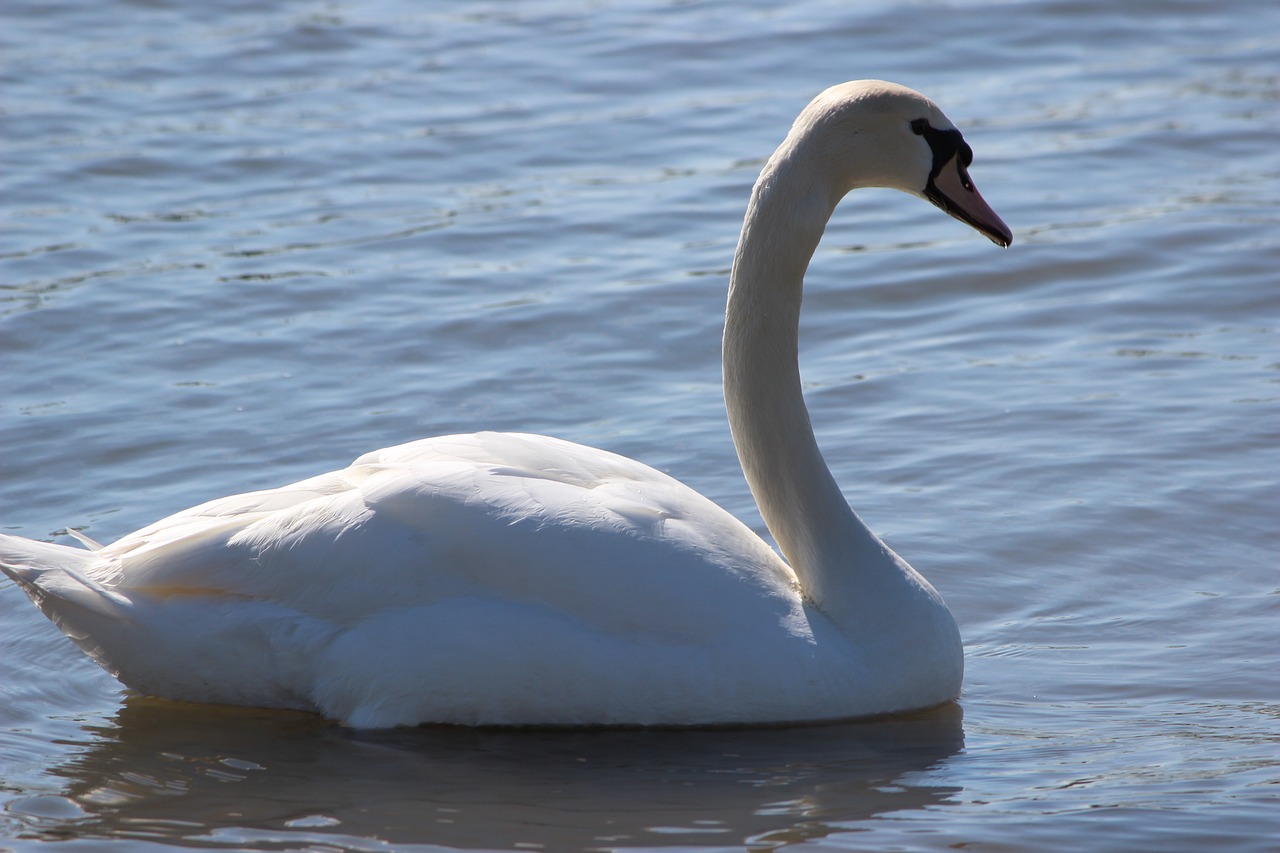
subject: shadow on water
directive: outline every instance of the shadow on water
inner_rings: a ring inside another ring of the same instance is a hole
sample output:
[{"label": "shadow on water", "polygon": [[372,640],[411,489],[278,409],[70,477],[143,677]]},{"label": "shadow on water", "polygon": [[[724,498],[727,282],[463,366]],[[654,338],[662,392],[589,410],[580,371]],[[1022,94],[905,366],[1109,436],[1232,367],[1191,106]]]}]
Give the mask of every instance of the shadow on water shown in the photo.
[{"label": "shadow on water", "polygon": [[963,749],[962,714],[958,705],[872,722],[779,729],[514,731],[429,728],[358,734],[302,714],[183,705],[132,697],[108,725],[86,726],[85,750],[51,773],[67,780],[61,797],[32,797],[10,803],[9,816],[25,825],[21,836],[46,840],[133,839],[204,848],[273,849],[509,849],[596,850],[616,848],[722,845],[767,849],[828,835],[852,821],[944,802],[954,790],[914,785],[903,776],[928,769]]}]

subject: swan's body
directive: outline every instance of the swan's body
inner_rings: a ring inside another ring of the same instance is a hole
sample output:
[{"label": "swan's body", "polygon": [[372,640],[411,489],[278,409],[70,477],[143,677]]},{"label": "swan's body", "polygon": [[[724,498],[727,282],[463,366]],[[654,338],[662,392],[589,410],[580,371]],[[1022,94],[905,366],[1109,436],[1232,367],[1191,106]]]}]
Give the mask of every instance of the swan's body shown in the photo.
[{"label": "swan's body", "polygon": [[892,84],[864,81],[830,89],[809,105],[764,170],[753,194],[734,266],[725,332],[725,391],[735,443],[761,512],[789,562],[721,508],[664,473],[611,453],[542,436],[488,433],[427,439],[367,454],[348,468],[278,489],[219,499],[167,518],[109,545],[83,549],[0,536],[0,565],[68,636],[127,685],[147,693],[185,700],[309,709],[360,727],[419,723],[677,725],[792,722],[855,717],[930,706],[958,696],[964,664],[956,622],[932,587],[886,547],[848,508],[819,454],[802,400],[796,361],[796,335],[803,273],[837,201],[857,186],[891,186],[924,196],[1006,246],[1012,237],[967,181],[968,149],[942,113],[923,96]]}]

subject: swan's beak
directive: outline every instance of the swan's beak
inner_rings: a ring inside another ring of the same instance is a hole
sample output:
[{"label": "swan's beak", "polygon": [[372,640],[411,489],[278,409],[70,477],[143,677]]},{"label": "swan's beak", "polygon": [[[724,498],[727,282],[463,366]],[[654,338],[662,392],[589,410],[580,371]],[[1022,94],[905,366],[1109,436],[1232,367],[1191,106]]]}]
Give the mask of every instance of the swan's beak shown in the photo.
[{"label": "swan's beak", "polygon": [[934,177],[930,179],[924,193],[926,198],[945,212],[979,231],[999,246],[1007,247],[1012,243],[1013,235],[1009,228],[984,200],[969,177],[967,170],[957,154],[950,159]]}]

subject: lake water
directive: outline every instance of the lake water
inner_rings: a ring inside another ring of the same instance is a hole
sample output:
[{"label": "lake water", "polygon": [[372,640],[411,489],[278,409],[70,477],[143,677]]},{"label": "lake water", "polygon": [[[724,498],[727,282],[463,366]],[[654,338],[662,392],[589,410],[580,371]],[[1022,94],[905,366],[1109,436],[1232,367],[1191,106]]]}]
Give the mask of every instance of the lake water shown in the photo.
[{"label": "lake water", "polygon": [[485,428],[546,432],[630,455],[676,475],[764,532],[729,443],[719,387],[719,339],[728,268],[751,181],[802,105],[832,82],[878,76],[923,89],[967,132],[976,183],[1017,234],[1008,252],[900,193],[862,191],[840,208],[808,278],[801,360],[817,434],[851,505],[946,596],[967,641],[966,689],[958,704],[902,719],[797,729],[548,733],[425,729],[358,735],[305,715],[173,705],[128,694],[66,641],[8,580],[0,584],[0,850],[343,850],[1264,851],[1280,849],[1280,10],[1272,0],[921,2],[480,2],[6,2],[0,10],[0,521],[9,532],[65,542],[68,525],[106,541],[205,498],[279,484],[341,466],[364,451],[428,435]]}]

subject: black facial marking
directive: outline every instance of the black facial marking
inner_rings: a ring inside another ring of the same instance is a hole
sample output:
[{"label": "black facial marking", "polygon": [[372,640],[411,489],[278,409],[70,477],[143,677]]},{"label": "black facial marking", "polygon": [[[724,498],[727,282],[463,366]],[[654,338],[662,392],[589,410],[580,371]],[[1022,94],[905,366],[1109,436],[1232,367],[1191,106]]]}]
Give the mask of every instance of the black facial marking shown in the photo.
[{"label": "black facial marking", "polygon": [[973,151],[964,140],[958,129],[940,130],[933,128],[925,118],[919,118],[912,121],[910,125],[914,133],[922,136],[930,146],[934,158],[929,178],[930,186],[941,171],[952,159],[956,159],[959,165],[962,184],[968,189],[972,186],[966,171],[973,159]]},{"label": "black facial marking", "polygon": [[933,128],[925,118],[918,118],[909,123],[914,133],[923,137],[930,146],[933,156],[932,166],[925,189],[925,196],[937,206],[952,215],[957,215],[954,203],[938,190],[935,180],[945,167],[954,161],[962,187],[967,190],[973,190],[973,185],[966,169],[973,161],[973,150],[964,140],[959,130],[954,129],[940,130]]}]

